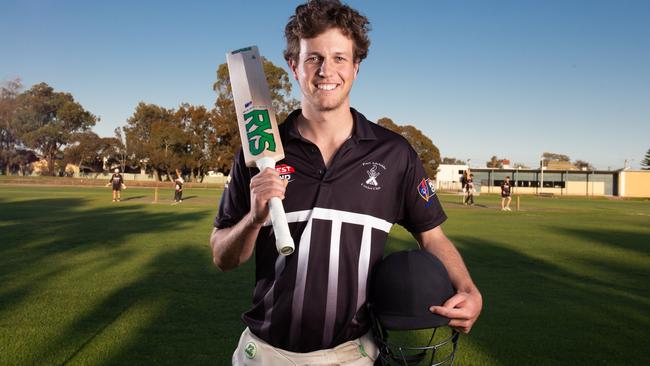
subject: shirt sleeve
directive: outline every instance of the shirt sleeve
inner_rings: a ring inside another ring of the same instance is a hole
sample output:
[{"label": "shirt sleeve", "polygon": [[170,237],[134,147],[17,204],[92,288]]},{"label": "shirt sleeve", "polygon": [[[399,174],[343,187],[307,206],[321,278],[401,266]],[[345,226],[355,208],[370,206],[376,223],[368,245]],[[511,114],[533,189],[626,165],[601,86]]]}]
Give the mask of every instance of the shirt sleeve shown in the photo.
[{"label": "shirt sleeve", "polygon": [[445,221],[447,217],[437,197],[433,181],[426,174],[423,166],[416,152],[409,145],[403,195],[403,203],[400,217],[396,222],[412,233],[419,233],[427,231],[440,225]]},{"label": "shirt sleeve", "polygon": [[229,183],[222,194],[217,215],[214,221],[214,227],[219,229],[233,226],[239,222],[250,210],[250,188],[249,188],[251,176],[250,170],[246,166],[241,148],[236,155],[230,174],[231,179]]}]

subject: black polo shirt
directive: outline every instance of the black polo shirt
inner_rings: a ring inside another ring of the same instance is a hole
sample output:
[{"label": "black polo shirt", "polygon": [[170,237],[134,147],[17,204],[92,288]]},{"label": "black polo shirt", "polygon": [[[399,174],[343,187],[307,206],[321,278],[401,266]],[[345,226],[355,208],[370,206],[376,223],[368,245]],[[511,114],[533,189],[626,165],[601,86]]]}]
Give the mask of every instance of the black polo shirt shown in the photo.
[{"label": "black polo shirt", "polygon": [[[414,233],[424,232],[441,224],[446,218],[429,180],[416,153],[403,137],[367,120],[363,115],[351,108],[354,119],[353,136],[344,143],[326,168],[318,147],[300,136],[295,123],[301,110],[294,111],[279,128],[286,156],[275,168],[289,181],[283,202],[292,236],[296,244],[295,253],[285,257],[278,255],[270,222],[261,229],[256,242],[256,281],[252,308],[241,317],[254,334],[276,347],[295,352],[309,352],[332,347],[365,334],[369,328],[365,306],[368,279],[374,265],[382,258],[387,237],[392,225],[397,223]],[[259,171],[245,166],[243,155],[240,150],[231,171],[231,182],[223,194],[214,226],[218,228],[234,226],[250,209],[249,180]]]}]

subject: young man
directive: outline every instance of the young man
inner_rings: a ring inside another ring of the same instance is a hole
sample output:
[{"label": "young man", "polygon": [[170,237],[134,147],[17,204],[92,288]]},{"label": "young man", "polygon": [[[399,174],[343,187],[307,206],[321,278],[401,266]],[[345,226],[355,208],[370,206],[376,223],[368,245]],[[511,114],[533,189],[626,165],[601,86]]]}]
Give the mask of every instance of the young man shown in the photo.
[{"label": "young man", "polygon": [[117,167],[114,171],[114,173],[109,180],[106,186],[112,186],[112,202],[119,202],[121,199],[121,188],[125,187],[122,175],[119,173],[119,169]]},{"label": "young man", "polygon": [[511,200],[512,187],[510,181],[510,177],[506,176],[504,181],[501,186],[501,207],[502,211],[511,211],[510,207],[509,207]]},{"label": "young man", "polygon": [[[242,315],[246,328],[233,355],[233,365],[321,364],[372,365],[378,352],[369,334],[369,321],[366,306],[366,287],[374,266],[382,258],[387,237],[393,223],[399,223],[411,232],[423,248],[440,258],[449,272],[457,293],[442,306],[432,306],[430,312],[451,318],[450,326],[468,333],[482,309],[482,296],[472,280],[458,252],[439,227],[446,217],[417,155],[404,138],[368,121],[363,115],[350,107],[349,94],[369,46],[367,19],[355,10],[335,0],[311,1],[297,7],[285,29],[287,44],[284,56],[302,91],[301,109],[294,111],[280,127],[286,158],[280,163],[292,167],[291,179],[282,180],[273,168],[260,172],[245,167],[241,151],[237,156],[231,172],[232,181],[224,192],[210,241],[215,265],[225,271],[239,266],[256,254],[256,281],[252,308]],[[267,203],[271,197],[281,197],[297,250],[290,256],[280,256],[276,251],[268,215]]]},{"label": "young man", "polygon": [[468,179],[467,177],[466,186],[466,196],[464,204],[473,206],[474,204],[474,200],[473,196],[475,190],[473,180],[473,174],[470,173]]},{"label": "young man", "polygon": [[177,177],[174,181],[175,192],[174,199],[174,203],[176,204],[182,202],[182,198],[183,188],[184,181],[180,174],[177,173]]}]

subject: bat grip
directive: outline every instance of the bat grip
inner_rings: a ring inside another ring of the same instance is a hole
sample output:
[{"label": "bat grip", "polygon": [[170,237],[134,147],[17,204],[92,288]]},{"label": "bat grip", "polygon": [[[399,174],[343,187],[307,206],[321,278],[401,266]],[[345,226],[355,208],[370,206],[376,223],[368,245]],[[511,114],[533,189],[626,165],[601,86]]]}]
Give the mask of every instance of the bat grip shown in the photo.
[{"label": "bat grip", "polygon": [[[289,230],[287,219],[282,202],[279,197],[273,197],[268,201],[272,225],[276,240],[276,248],[281,255],[287,255],[292,254],[295,248],[294,242]],[[275,159],[266,157],[256,161],[257,168],[261,171],[267,168],[275,168]]]}]

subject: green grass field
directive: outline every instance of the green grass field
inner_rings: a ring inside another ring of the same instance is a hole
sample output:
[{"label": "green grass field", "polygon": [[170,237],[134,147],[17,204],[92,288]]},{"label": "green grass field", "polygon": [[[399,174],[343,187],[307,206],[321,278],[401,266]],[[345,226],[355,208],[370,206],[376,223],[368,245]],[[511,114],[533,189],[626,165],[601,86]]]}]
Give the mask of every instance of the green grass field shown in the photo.
[{"label": "green grass field", "polygon": [[[238,316],[249,306],[254,280],[252,261],[234,271],[223,274],[212,265],[208,239],[221,191],[213,189],[187,189],[183,204],[171,206],[172,190],[161,190],[159,204],[152,204],[153,189],[135,188],[124,191],[122,203],[111,203],[108,188],[10,186],[0,184],[0,365],[206,364],[227,366],[243,326]],[[461,252],[484,296],[484,312],[470,335],[461,337],[457,365],[650,365],[646,332],[650,325],[650,202],[522,197],[522,212],[499,212],[497,196],[477,196],[478,207],[462,207],[459,196],[440,196],[450,219],[442,226]],[[417,246],[405,230],[396,227],[391,234],[390,251]]]}]

